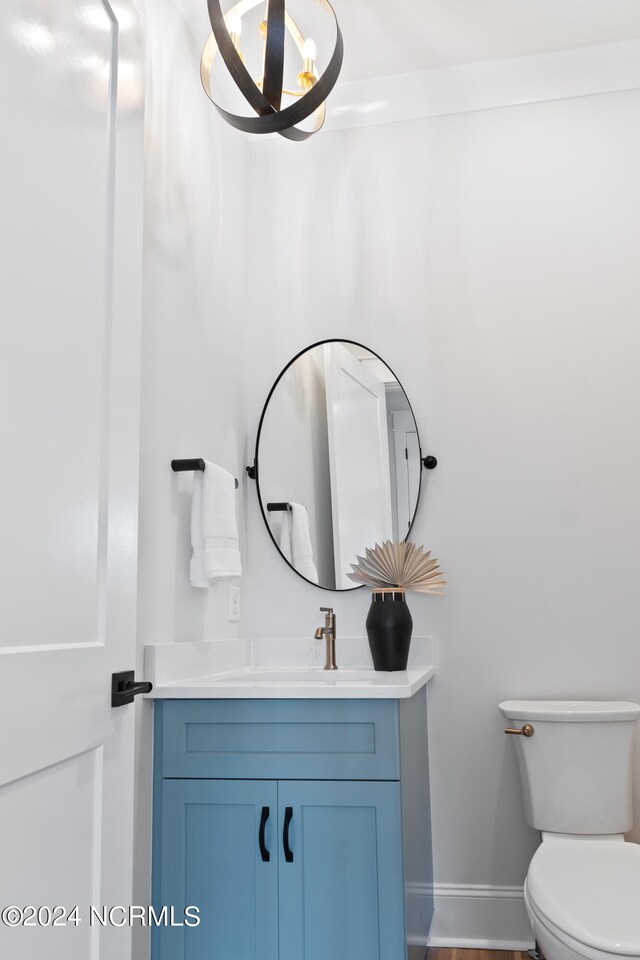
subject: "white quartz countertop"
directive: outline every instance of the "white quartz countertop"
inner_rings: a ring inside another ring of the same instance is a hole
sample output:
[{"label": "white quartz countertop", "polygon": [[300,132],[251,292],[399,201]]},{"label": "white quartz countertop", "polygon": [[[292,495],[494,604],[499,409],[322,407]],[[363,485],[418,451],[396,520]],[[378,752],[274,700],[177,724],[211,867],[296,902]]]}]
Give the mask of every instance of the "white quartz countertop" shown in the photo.
[{"label": "white quartz countertop", "polygon": [[279,699],[403,699],[411,697],[434,676],[434,666],[410,666],[406,671],[392,672],[377,672],[370,668],[346,668],[325,672],[321,667],[295,668],[247,666],[236,670],[157,684],[149,696],[153,699],[266,699],[270,698]]}]

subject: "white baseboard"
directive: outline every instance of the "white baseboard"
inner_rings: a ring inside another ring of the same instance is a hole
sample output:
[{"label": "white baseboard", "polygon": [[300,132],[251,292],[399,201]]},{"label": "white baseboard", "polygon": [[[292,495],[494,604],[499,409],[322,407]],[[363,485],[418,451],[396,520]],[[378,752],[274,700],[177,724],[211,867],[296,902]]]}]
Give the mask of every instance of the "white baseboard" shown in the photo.
[{"label": "white baseboard", "polygon": [[[533,947],[534,941],[525,906],[522,886],[505,886],[436,884],[432,887],[425,884],[408,884],[406,889],[408,941],[411,945],[504,950],[525,950]],[[425,905],[433,894],[435,910],[428,939],[421,933],[420,917],[424,915]]]}]

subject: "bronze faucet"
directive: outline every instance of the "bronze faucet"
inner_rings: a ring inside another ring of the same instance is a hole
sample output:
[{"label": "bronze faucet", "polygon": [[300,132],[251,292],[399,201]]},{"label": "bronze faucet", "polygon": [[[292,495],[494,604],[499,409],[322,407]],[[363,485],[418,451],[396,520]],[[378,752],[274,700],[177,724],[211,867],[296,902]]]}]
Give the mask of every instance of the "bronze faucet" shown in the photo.
[{"label": "bronze faucet", "polygon": [[315,639],[326,638],[326,662],[323,670],[337,670],[335,655],[336,625],[335,624],[336,619],[333,608],[327,608],[321,607],[320,611],[325,613],[325,623],[324,627],[318,627],[314,635]]}]

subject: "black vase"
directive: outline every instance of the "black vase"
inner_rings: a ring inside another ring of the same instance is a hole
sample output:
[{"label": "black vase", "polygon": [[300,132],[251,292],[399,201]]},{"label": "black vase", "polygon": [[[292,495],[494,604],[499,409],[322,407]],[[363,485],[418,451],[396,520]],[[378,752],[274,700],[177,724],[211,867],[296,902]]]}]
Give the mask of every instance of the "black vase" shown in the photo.
[{"label": "black vase", "polygon": [[407,667],[413,624],[412,617],[406,602],[404,591],[374,591],[371,604],[366,621],[366,628],[375,671],[404,671]]}]

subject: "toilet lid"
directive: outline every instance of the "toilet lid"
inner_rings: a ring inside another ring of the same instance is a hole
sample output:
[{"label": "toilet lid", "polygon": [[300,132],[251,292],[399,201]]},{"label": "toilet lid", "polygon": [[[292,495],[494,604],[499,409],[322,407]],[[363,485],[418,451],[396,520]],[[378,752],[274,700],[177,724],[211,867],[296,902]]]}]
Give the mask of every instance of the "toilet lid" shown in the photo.
[{"label": "toilet lid", "polygon": [[550,839],[543,842],[532,859],[527,877],[528,895],[537,911],[557,928],[584,944],[609,953],[640,957],[640,845],[613,840],[585,839]]}]

